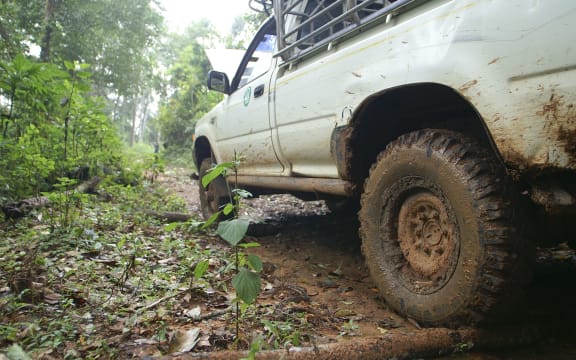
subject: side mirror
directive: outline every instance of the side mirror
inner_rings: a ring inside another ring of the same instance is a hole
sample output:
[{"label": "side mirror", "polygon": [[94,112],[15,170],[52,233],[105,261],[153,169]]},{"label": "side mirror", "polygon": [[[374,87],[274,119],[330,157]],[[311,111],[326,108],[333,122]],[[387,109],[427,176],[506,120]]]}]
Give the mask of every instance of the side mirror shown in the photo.
[{"label": "side mirror", "polygon": [[230,94],[230,85],[229,80],[227,76],[224,72],[214,71],[210,71],[208,75],[208,80],[207,85],[208,89],[212,90],[226,94]]}]

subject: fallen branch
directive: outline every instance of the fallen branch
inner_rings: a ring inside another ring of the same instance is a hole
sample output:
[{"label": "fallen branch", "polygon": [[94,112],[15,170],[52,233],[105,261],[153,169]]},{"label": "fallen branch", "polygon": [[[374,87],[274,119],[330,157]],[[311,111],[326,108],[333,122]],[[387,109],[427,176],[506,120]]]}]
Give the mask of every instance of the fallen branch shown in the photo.
[{"label": "fallen branch", "polygon": [[[290,360],[321,360],[344,359],[356,360],[385,359],[391,358],[398,359],[408,359],[428,357],[432,357],[466,351],[472,349],[494,349],[528,344],[537,340],[538,330],[529,328],[511,329],[471,329],[453,330],[441,328],[408,331],[404,330],[391,330],[382,336],[362,338],[355,338],[349,341],[341,341],[337,343],[323,344],[311,347],[294,347],[289,349],[266,351],[261,351],[256,354],[256,359],[261,360],[283,359]],[[211,353],[194,353],[178,354],[177,359],[198,359],[223,360],[244,358],[248,356],[248,351],[220,351]],[[174,357],[167,355],[160,359],[173,359]]]},{"label": "fallen branch", "polygon": [[[186,289],[174,294],[166,296],[156,300],[149,304],[137,310],[136,313],[139,314],[149,310],[155,307],[165,301],[181,295],[189,291],[190,290]],[[210,319],[230,313],[234,308],[231,306],[224,309],[215,311],[201,315],[193,317],[192,320],[195,321],[201,321]]]},{"label": "fallen branch", "polygon": [[211,319],[232,312],[233,308],[231,306],[224,309],[220,310],[213,311],[213,312],[198,316],[193,318],[194,321],[201,321]]},{"label": "fallen branch", "polygon": [[166,296],[154,301],[151,303],[138,310],[137,309],[137,313],[141,313],[145,311],[149,310],[155,307],[161,303],[165,301],[183,294],[190,290],[186,289],[174,294]]},{"label": "fallen branch", "polygon": [[39,209],[47,206],[51,203],[48,198],[44,196],[26,199],[16,202],[7,203],[1,208],[4,214],[6,219],[18,219],[23,217],[29,214],[33,210]]},{"label": "fallen branch", "polygon": [[161,212],[149,211],[145,211],[145,214],[151,217],[158,219],[162,221],[171,222],[185,222],[191,219],[193,216],[189,214],[169,212]]},{"label": "fallen branch", "polygon": [[[13,202],[5,204],[1,208],[5,216],[6,220],[13,219],[18,219],[27,216],[31,211],[50,206],[50,202],[48,198],[44,196],[21,200],[17,202]],[[74,191],[81,193],[94,193],[101,179],[97,176],[96,176],[78,185]]]}]

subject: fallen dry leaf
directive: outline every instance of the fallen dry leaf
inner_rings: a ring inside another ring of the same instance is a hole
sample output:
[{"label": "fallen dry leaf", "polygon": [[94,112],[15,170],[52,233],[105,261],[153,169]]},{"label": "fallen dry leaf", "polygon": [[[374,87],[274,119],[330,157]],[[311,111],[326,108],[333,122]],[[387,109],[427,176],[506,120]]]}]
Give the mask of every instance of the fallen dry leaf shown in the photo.
[{"label": "fallen dry leaf", "polygon": [[187,330],[176,330],[173,334],[169,347],[169,354],[178,353],[183,353],[191,351],[195,347],[199,340],[200,331],[199,327]]}]

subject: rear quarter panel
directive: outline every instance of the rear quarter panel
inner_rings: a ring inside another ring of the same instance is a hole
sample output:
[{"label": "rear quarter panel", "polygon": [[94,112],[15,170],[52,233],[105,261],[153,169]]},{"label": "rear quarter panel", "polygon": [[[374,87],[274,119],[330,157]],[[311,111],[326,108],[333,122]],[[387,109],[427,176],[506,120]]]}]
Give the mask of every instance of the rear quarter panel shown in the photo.
[{"label": "rear quarter panel", "polygon": [[[502,156],[509,165],[519,169],[552,167],[576,169],[576,122],[574,105],[576,101],[576,52],[574,48],[574,35],[576,31],[576,2],[567,0],[503,0],[461,1],[433,0],[344,42],[334,45],[325,52],[309,57],[280,71],[275,88],[275,121],[280,151],[287,156],[298,173],[313,176],[333,177],[337,174],[329,149],[330,134],[335,127],[346,124],[352,111],[370,95],[390,88],[425,82],[447,85],[465,97],[478,111]],[[387,121],[384,115],[374,121]]]}]

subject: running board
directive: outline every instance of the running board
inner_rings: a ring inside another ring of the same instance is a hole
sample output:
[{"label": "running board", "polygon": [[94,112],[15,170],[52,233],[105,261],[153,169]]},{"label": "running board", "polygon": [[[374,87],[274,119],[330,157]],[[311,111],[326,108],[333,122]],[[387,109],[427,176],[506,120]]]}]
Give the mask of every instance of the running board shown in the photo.
[{"label": "running board", "polygon": [[228,178],[228,182],[232,184],[236,181],[239,187],[245,186],[270,189],[281,190],[288,192],[303,192],[318,193],[342,196],[348,196],[352,187],[352,183],[339,179],[317,178],[293,177],[250,176],[244,176],[240,175],[236,176],[233,175]]}]

